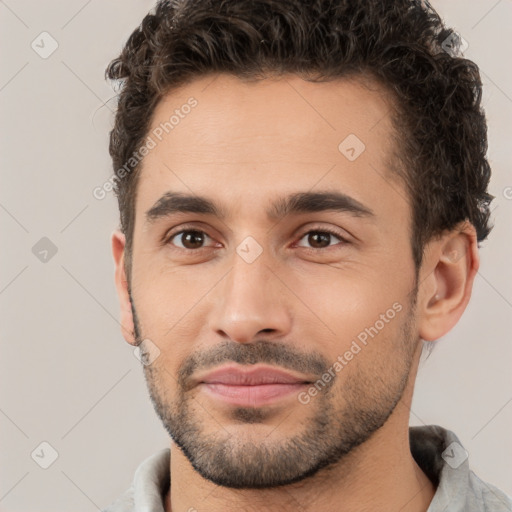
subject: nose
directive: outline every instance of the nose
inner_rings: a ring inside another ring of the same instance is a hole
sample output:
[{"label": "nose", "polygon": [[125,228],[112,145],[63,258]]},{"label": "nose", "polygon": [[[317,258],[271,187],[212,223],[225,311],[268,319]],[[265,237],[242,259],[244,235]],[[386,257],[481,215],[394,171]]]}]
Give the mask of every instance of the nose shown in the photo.
[{"label": "nose", "polygon": [[263,254],[250,264],[235,253],[232,267],[228,274],[215,290],[211,322],[211,326],[218,335],[239,343],[249,343],[263,333],[272,333],[272,337],[286,336],[290,330],[292,321],[289,305],[287,301],[286,287],[281,280],[269,266]]}]

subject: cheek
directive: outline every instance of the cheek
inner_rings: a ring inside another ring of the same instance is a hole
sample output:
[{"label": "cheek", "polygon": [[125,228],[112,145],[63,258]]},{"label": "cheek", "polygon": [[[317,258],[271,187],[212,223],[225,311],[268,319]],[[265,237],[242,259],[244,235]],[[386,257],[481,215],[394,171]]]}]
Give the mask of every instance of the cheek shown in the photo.
[{"label": "cheek", "polygon": [[137,277],[138,287],[134,292],[134,299],[143,338],[148,338],[157,345],[160,353],[154,364],[154,370],[171,390],[177,387],[176,379],[181,366],[191,352],[198,349],[198,345],[202,339],[206,339],[208,335],[204,332],[209,306],[208,295],[219,281],[219,277],[210,270],[200,273],[191,266],[177,270],[148,266],[143,272],[139,271]]},{"label": "cheek", "polygon": [[397,344],[402,336],[400,329],[405,317],[408,305],[404,303],[404,283],[397,280],[390,282],[385,271],[365,274],[341,272],[337,275],[317,273],[313,276],[296,278],[294,290],[298,296],[305,298],[306,308],[299,306],[294,311],[302,311],[297,318],[297,329],[303,339],[315,340],[316,349],[324,353],[329,361],[334,362],[341,356],[343,366],[356,359],[363,364],[377,364],[379,358],[383,360],[389,359],[389,353],[396,353]]},{"label": "cheek", "polygon": [[374,323],[380,314],[393,304],[393,290],[386,289],[376,281],[375,276],[368,276],[350,269],[337,270],[332,268],[328,271],[316,272],[309,275],[303,274],[294,278],[293,292],[302,299],[307,307],[303,312],[303,316],[309,316],[316,322],[323,321],[327,333],[331,330],[343,338],[356,334],[358,329],[364,328],[369,322]]},{"label": "cheek", "polygon": [[160,336],[172,337],[175,330],[190,323],[189,321],[194,315],[194,311],[199,304],[204,301],[208,293],[213,289],[219,278],[210,271],[200,272],[192,266],[179,269],[152,265],[148,265],[144,272],[139,272],[137,283],[138,287],[134,293],[138,313],[146,331],[151,331]]}]

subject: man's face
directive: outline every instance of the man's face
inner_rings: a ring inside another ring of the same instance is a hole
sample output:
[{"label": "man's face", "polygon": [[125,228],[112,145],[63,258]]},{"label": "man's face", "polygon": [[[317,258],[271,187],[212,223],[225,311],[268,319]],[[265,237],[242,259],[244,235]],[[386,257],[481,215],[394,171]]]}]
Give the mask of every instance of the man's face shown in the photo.
[{"label": "man's face", "polygon": [[[392,180],[387,164],[392,150],[390,108],[379,89],[370,90],[357,83],[343,80],[316,84],[293,77],[247,84],[232,77],[221,75],[200,79],[166,96],[157,106],[149,133],[156,144],[145,157],[137,191],[132,263],[131,292],[137,342],[148,338],[161,351],[158,357],[144,368],[151,399],[167,431],[203,477],[229,487],[271,487],[300,480],[337,461],[367,439],[385,423],[404,393],[418,340],[414,308],[415,274],[410,243],[411,211],[401,184]],[[226,399],[202,381],[205,373],[225,365],[238,365],[250,370],[254,365],[279,367],[312,384],[294,385],[289,392],[258,401],[257,392],[241,394],[240,401]],[[266,216],[272,205],[296,193],[337,193],[353,199],[341,209],[293,212],[281,217]],[[201,196],[214,203],[226,216],[222,218],[210,213],[176,212],[160,199],[170,192]],[[170,130],[157,130],[175,114]],[[183,107],[192,96],[198,102],[191,108]]]}]

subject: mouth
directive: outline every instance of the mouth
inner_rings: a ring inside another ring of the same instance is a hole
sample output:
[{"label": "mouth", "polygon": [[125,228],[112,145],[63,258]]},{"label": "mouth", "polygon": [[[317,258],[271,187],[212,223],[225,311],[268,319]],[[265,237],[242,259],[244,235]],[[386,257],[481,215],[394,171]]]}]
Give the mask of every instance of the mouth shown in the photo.
[{"label": "mouth", "polygon": [[264,405],[268,405],[276,401],[292,397],[310,384],[305,383],[285,384],[241,385],[243,386],[220,384],[222,383],[202,383],[201,385],[206,393],[211,397],[229,404],[245,407],[260,407]]},{"label": "mouth", "polygon": [[199,380],[199,388],[209,397],[227,404],[248,407],[258,407],[270,404],[280,400],[289,399],[311,384],[311,380],[307,377],[290,373],[284,370],[268,366],[254,368],[248,371],[238,366],[227,366],[211,372]]}]

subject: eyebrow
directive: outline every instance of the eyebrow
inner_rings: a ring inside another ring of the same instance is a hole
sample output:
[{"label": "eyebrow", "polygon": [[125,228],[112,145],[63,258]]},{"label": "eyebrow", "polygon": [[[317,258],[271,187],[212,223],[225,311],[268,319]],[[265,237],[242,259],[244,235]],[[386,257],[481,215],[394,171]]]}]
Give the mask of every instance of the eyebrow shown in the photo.
[{"label": "eyebrow", "polygon": [[[299,192],[293,193],[283,198],[279,198],[271,204],[266,213],[269,220],[279,220],[289,215],[326,211],[343,212],[358,217],[375,217],[374,212],[354,198],[343,193],[328,191],[318,192]],[[215,216],[224,221],[228,216],[226,210],[212,200],[206,197],[175,192],[167,192],[145,213],[146,223],[152,224],[159,219],[164,218],[176,213],[193,213]]]}]

